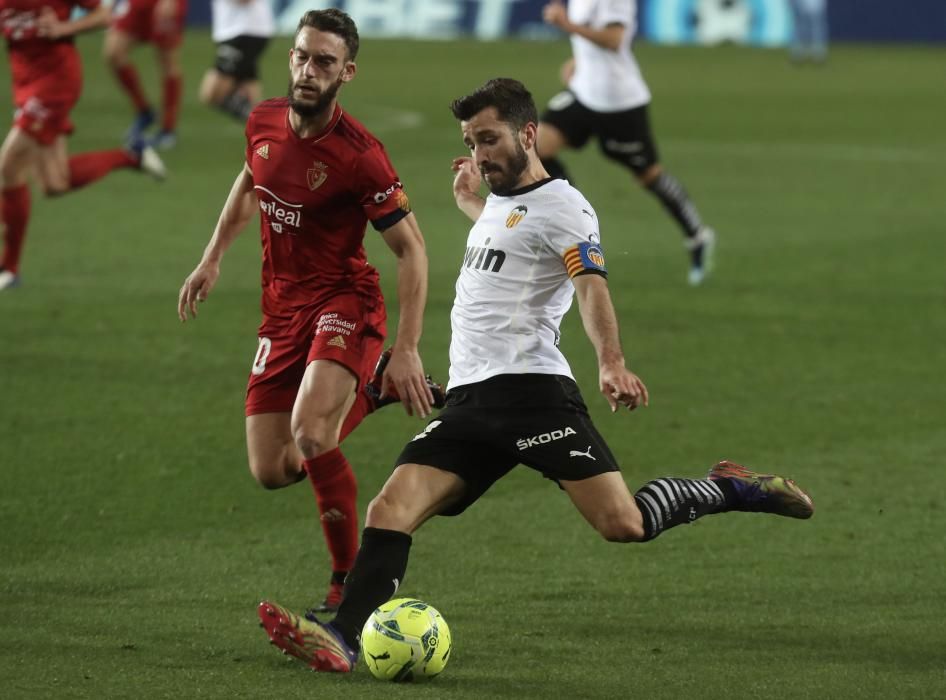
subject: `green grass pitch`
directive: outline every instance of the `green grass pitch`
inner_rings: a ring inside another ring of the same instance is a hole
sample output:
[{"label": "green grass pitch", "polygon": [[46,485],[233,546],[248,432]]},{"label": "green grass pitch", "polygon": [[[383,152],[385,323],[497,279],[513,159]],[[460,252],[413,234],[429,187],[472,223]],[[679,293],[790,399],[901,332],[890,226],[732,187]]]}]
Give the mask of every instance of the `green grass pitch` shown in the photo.
[{"label": "green grass pitch", "polygon": [[[579,185],[598,211],[628,362],[651,389],[651,408],[613,417],[596,391],[596,367],[575,311],[565,323],[563,344],[597,421],[634,488],[658,475],[699,475],[721,457],[785,472],[811,492],[818,511],[808,523],[742,513],[703,520],[642,547],[601,542],[556,488],[527,469],[517,470],[461,519],[436,519],[418,533],[403,591],[439,607],[453,630],[456,652],[443,676],[427,687],[383,686],[360,667],[352,677],[317,676],[272,651],[256,624],[255,605],[264,596],[301,609],[323,594],[329,564],[307,484],[276,493],[258,489],[246,469],[241,405],[258,323],[259,247],[255,224],[226,256],[220,282],[197,321],[181,326],[175,315],[176,291],[200,255],[243,156],[242,127],[200,106],[193,95],[213,52],[207,34],[193,32],[185,45],[186,89],[178,148],[166,156],[173,176],[161,186],[125,171],[70,197],[43,201],[37,190],[22,270],[25,286],[0,298],[0,695],[6,698],[403,698],[946,698],[946,511],[944,370],[946,363],[942,49],[838,47],[825,68],[792,68],[784,53],[741,48],[696,49],[641,46],[637,52],[654,94],[653,117],[663,163],[683,182],[720,237],[717,272],[703,289],[689,289],[679,233],[657,203],[591,148],[567,158]],[[428,244],[432,275],[422,351],[428,370],[443,378],[447,370],[448,313],[469,224],[452,202],[450,159],[464,152],[448,101],[498,74],[522,78],[541,104],[553,94],[567,44],[368,41],[341,102],[384,140],[414,205]],[[99,36],[82,38],[87,86],[74,116],[73,152],[115,146],[130,120],[130,110],[102,67]],[[402,444],[423,426],[395,407],[369,418],[344,446],[359,475],[362,508],[381,486]],[[285,92],[288,40],[279,39],[265,57],[268,94]],[[369,230],[370,253],[394,302],[394,259]],[[150,52],[136,54],[155,94]],[[0,128],[8,130],[11,108],[6,102]],[[10,95],[5,62],[0,95]]]}]

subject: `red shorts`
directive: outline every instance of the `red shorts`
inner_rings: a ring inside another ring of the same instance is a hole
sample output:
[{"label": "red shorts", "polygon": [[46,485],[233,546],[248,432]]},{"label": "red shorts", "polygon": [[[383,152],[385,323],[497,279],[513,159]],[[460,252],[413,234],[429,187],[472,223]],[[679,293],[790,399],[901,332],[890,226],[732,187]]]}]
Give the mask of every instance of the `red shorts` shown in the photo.
[{"label": "red shorts", "polygon": [[13,97],[16,108],[14,124],[43,146],[54,142],[58,136],[71,134],[75,130],[69,115],[81,95],[82,74],[78,56],[74,51],[65,51],[54,73],[38,72],[19,60],[14,63]]},{"label": "red shorts", "polygon": [[386,314],[383,299],[354,295],[333,297],[320,305],[300,309],[289,321],[264,317],[259,330],[259,344],[248,381],[245,408],[245,415],[275,412],[291,412],[306,368],[314,360],[333,360],[350,370],[361,386],[370,379],[384,346]]},{"label": "red shorts", "polygon": [[182,41],[187,11],[187,0],[177,0],[177,8],[174,16],[166,26],[161,26],[156,20],[154,14],[158,0],[117,0],[112,13],[112,26],[140,42],[152,43],[161,48],[170,49],[179,46]]}]

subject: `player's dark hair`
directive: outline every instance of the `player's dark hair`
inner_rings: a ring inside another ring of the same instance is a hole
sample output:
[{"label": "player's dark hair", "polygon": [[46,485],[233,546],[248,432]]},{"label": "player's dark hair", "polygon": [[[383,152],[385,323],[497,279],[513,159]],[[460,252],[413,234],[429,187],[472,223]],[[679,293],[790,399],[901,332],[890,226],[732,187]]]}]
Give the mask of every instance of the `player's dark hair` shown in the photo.
[{"label": "player's dark hair", "polygon": [[517,132],[530,122],[538,124],[538,116],[536,107],[531,94],[521,82],[510,78],[493,78],[467,96],[458,98],[452,102],[450,108],[456,119],[466,121],[488,107],[496,108],[499,119],[511,125]]},{"label": "player's dark hair", "polygon": [[343,11],[333,8],[307,11],[300,20],[295,34],[296,38],[303,27],[310,27],[325,32],[336,34],[344,40],[348,53],[348,60],[354,61],[359,50],[359,37],[357,28],[351,17]]}]

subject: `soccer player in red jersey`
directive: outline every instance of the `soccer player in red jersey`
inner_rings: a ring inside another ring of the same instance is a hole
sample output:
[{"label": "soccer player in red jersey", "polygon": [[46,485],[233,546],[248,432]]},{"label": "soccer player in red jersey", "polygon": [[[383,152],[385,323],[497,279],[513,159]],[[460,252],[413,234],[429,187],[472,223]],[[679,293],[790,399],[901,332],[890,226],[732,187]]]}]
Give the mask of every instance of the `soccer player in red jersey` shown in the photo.
[{"label": "soccer player in red jersey", "polygon": [[[154,150],[139,147],[135,152],[118,149],[86,153],[68,157],[67,138],[73,131],[70,112],[80,96],[82,84],[81,60],[73,42],[74,35],[105,26],[109,14],[98,0],[0,0],[0,25],[8,47],[16,110],[13,124],[0,149],[0,215],[2,219],[4,247],[0,265],[0,291],[19,285],[18,269],[31,206],[27,177],[34,170],[46,196],[61,195],[84,186],[119,168],[137,168],[159,179],[165,175],[164,167]],[[87,10],[86,15],[74,20],[70,19],[76,7]]]},{"label": "soccer player in red jersey", "polygon": [[235,181],[203,257],[180,289],[178,313],[182,321],[195,314],[218,280],[222,255],[258,209],[261,213],[262,263],[262,318],[258,349],[249,378],[245,408],[249,469],[260,484],[268,490],[292,485],[308,476],[314,490],[332,560],[333,578],[323,609],[334,609],[341,598],[342,583],[358,551],[356,480],[338,444],[377,405],[364,389],[384,345],[386,313],[377,271],[367,262],[363,241],[369,220],[398,259],[398,293],[400,309],[397,335],[383,375],[381,396],[397,394],[409,414],[429,415],[434,399],[418,351],[427,286],[427,260],[423,238],[399,179],[379,141],[336,103],[339,87],[355,78],[359,34],[350,16],[336,9],[308,11],[300,20],[290,54],[291,81],[288,98],[265,100],[253,110],[247,124],[246,163]]},{"label": "soccer player in red jersey", "polygon": [[120,85],[128,95],[136,111],[136,117],[127,135],[128,141],[134,143],[141,139],[146,131],[155,121],[155,113],[143,90],[138,73],[129,58],[132,47],[137,43],[151,43],[156,47],[159,69],[162,79],[162,109],[160,130],[149,142],[160,148],[172,148],[176,142],[176,132],[182,89],[182,75],[180,51],[187,10],[187,0],[117,0],[112,13],[112,20],[106,35],[104,49],[106,59]]}]

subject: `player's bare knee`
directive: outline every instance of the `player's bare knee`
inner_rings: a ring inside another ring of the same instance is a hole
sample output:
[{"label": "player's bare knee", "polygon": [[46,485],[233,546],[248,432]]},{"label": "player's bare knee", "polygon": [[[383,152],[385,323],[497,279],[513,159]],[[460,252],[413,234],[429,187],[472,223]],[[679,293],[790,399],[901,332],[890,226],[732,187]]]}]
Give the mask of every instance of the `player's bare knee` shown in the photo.
[{"label": "player's bare knee", "polygon": [[639,171],[635,171],[635,176],[639,183],[643,187],[648,187],[659,177],[662,172],[662,169],[659,163],[655,163]]},{"label": "player's bare knee", "polygon": [[306,476],[301,464],[291,464],[288,455],[280,459],[269,458],[265,460],[255,460],[251,458],[249,462],[249,468],[252,475],[259,485],[266,490],[274,490],[286,487],[298,482]]},{"label": "player's bare knee", "polygon": [[111,68],[116,71],[122,68],[127,62],[127,53],[119,47],[112,45],[106,41],[103,54],[106,64]]},{"label": "player's bare knee", "polygon": [[387,529],[402,529],[405,512],[405,508],[383,490],[369,503],[365,522],[366,526]]},{"label": "player's bare knee", "polygon": [[293,437],[295,444],[301,453],[304,459],[312,459],[328,451],[333,448],[328,446],[330,441],[317,433],[308,431],[303,428],[294,431]]},{"label": "player's bare knee", "polygon": [[207,106],[214,106],[216,103],[214,86],[205,78],[201,84],[198,91],[198,98],[201,103]]},{"label": "player's bare knee", "polygon": [[336,430],[320,420],[292,426],[292,435],[296,446],[301,453],[304,459],[312,459],[337,447]]},{"label": "player's bare knee", "polygon": [[634,517],[630,514],[621,513],[607,516],[603,518],[596,524],[596,528],[603,538],[610,542],[625,543],[642,541],[645,537],[642,520]]},{"label": "player's bare knee", "polygon": [[251,464],[251,472],[259,485],[266,490],[275,490],[284,488],[297,482],[306,476],[304,470],[287,470],[284,465],[268,465],[262,468],[255,468]]}]

